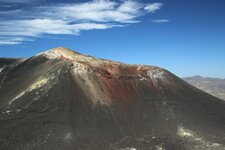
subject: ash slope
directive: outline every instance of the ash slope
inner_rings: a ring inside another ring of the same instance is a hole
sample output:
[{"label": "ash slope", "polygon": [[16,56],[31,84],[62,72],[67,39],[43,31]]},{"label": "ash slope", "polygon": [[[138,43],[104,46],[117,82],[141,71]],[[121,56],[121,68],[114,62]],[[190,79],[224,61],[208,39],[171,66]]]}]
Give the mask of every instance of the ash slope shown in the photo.
[{"label": "ash slope", "polygon": [[23,150],[38,149],[50,150],[54,149],[65,150],[71,150],[75,149],[86,150],[115,150],[122,149],[155,150],[159,149],[174,150],[191,149],[189,150],[225,149],[225,102],[199,90],[190,85],[166,70],[156,67],[140,65],[130,65],[96,58],[80,54],[64,48],[57,48],[42,53],[28,59],[1,59],[0,62],[1,69],[0,76],[1,85],[0,90],[0,149],[8,150],[13,149]]}]

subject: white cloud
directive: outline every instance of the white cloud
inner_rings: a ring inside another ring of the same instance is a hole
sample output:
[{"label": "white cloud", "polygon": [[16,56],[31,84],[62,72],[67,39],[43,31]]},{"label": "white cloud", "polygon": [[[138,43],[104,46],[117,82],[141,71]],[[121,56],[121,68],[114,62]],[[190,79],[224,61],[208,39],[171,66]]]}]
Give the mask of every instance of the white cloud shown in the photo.
[{"label": "white cloud", "polygon": [[0,2],[7,3],[27,3],[36,1],[38,0],[0,0]]},{"label": "white cloud", "polygon": [[149,12],[154,13],[158,10],[162,8],[161,7],[164,5],[161,3],[149,3],[151,4],[147,4],[144,8],[145,10]]},{"label": "white cloud", "polygon": [[71,19],[76,20],[90,21],[103,22],[115,22],[126,23],[130,23],[137,22],[133,19],[135,19],[141,14],[141,10],[144,6],[142,3],[133,1],[125,1],[122,3],[118,3],[110,1],[104,0],[95,0],[90,2],[84,3],[73,4],[67,5],[63,5],[56,7],[50,7],[47,12],[43,12],[47,14],[45,15],[53,16],[57,15],[63,18]]},{"label": "white cloud", "polygon": [[19,44],[23,42],[24,41],[34,41],[32,39],[21,37],[0,37],[0,45],[10,45]]},{"label": "white cloud", "polygon": [[152,20],[152,22],[157,23],[166,23],[171,21],[168,19],[155,19],[157,20]]},{"label": "white cloud", "polygon": [[[106,0],[94,0],[88,2],[80,3],[64,4],[60,4],[50,5],[42,7],[33,7],[29,9],[25,10],[14,11],[8,12],[0,11],[0,15],[5,13],[11,19],[6,19],[0,22],[0,41],[0,45],[5,44],[17,44],[22,42],[27,41],[33,38],[42,36],[47,34],[56,35],[78,35],[83,30],[106,29],[116,27],[123,27],[133,23],[139,23],[138,17],[147,13],[148,12],[152,13],[161,8],[162,4],[160,3],[145,4],[140,2],[141,1],[126,0],[118,2],[114,1]],[[20,1],[27,2],[31,0],[22,0]],[[18,1],[16,0],[9,0],[12,1]],[[8,37],[6,38],[1,38],[2,37]]]},{"label": "white cloud", "polygon": [[9,21],[6,23],[0,23],[1,28],[0,31],[0,35],[17,36],[21,36],[36,37],[40,36],[44,34],[53,34],[57,35],[58,34],[77,35],[82,30],[104,29],[115,27],[121,27],[122,25],[107,24],[95,23],[88,23],[90,22],[84,23],[77,23],[71,24],[68,22],[64,20],[43,19],[42,19],[35,19],[31,20],[19,20]]}]

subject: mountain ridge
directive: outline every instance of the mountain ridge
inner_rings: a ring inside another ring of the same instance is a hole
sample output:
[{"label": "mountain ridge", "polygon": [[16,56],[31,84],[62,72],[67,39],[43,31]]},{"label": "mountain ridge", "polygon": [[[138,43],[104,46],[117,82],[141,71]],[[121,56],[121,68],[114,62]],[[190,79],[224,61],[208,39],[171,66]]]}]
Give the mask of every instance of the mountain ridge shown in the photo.
[{"label": "mountain ridge", "polygon": [[221,99],[225,100],[225,79],[218,78],[206,77],[198,76],[195,76],[191,77],[186,77],[182,78],[182,79],[196,87],[208,93]]},{"label": "mountain ridge", "polygon": [[0,74],[0,149],[15,149],[15,147],[20,150],[33,149],[62,149],[73,150],[71,149],[92,150],[107,149],[111,150],[136,149],[146,150],[151,149],[156,150],[161,149],[172,150],[191,149],[200,149],[204,150],[211,149],[225,149],[224,127],[225,123],[225,102],[210,95],[192,86],[168,71],[159,67],[140,65],[129,65],[125,64],[78,54],[61,48],[57,48],[42,53],[18,62],[11,62],[7,64],[0,59],[0,64],[5,67]]}]

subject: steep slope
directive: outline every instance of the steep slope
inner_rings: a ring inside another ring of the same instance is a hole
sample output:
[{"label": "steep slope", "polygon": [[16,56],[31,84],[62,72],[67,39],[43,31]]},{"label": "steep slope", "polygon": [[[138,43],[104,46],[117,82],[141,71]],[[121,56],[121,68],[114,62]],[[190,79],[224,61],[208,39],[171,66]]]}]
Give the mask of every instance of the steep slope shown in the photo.
[{"label": "steep slope", "polygon": [[196,87],[212,95],[222,99],[225,100],[225,79],[214,78],[206,77],[196,76],[192,76],[194,77],[188,77],[182,78],[182,79]]},{"label": "steep slope", "polygon": [[53,149],[66,150],[79,149],[102,150],[135,149],[141,150],[156,149],[176,150],[189,149],[201,149],[205,150],[210,149],[225,149],[225,102],[201,91],[185,82],[168,71],[158,67],[147,66],[143,65],[130,65],[96,58],[77,53],[65,48],[56,48],[42,53],[28,59],[18,61],[9,63],[14,65],[6,65],[0,75],[1,86],[0,91],[0,149],[17,149],[21,150],[40,149],[52,150]]}]

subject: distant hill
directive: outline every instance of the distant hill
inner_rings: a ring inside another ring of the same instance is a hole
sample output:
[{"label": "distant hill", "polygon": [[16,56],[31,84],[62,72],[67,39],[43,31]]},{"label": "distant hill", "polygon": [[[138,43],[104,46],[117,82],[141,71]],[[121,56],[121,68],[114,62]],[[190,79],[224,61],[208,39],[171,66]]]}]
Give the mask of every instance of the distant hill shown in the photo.
[{"label": "distant hill", "polygon": [[225,79],[214,78],[206,77],[196,76],[192,76],[194,77],[188,77],[182,78],[186,81],[196,87],[212,95],[222,99],[225,100]]}]

